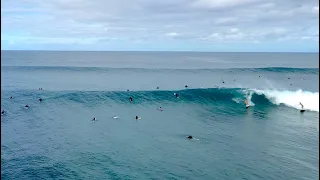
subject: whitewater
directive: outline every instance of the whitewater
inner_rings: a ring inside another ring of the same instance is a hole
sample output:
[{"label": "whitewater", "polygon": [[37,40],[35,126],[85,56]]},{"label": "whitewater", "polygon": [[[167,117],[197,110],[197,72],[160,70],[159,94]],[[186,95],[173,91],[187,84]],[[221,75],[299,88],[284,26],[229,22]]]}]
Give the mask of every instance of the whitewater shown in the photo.
[{"label": "whitewater", "polygon": [[[314,53],[227,53],[155,52],[91,52],[1,51],[1,110],[7,111],[1,118],[1,178],[6,179],[239,179],[316,179],[319,175],[319,79],[318,54]],[[187,137],[193,135],[197,141],[189,141]],[[301,113],[300,101],[304,106],[305,112]],[[251,107],[245,109],[246,98]],[[178,99],[173,93],[180,94]],[[164,111],[158,111],[161,106]],[[142,119],[136,120],[136,115]],[[24,108],[27,103],[29,108]]]}]

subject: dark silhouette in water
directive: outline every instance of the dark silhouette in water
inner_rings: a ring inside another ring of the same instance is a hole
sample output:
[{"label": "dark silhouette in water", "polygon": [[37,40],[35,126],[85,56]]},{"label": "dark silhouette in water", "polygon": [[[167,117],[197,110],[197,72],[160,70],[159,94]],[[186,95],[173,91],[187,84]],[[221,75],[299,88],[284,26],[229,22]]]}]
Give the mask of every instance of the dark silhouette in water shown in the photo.
[{"label": "dark silhouette in water", "polygon": [[159,87],[156,88],[159,89]]},{"label": "dark silhouette in water", "polygon": [[95,116],[92,120],[92,121],[96,121],[96,120]]},{"label": "dark silhouette in water", "polygon": [[39,102],[42,102],[44,100],[41,98],[40,97]]},{"label": "dark silhouette in water", "polygon": [[129,91],[129,89],[126,90]]},{"label": "dark silhouette in water", "polygon": [[185,85],[185,88],[188,88],[188,85]]},{"label": "dark silhouette in water", "polygon": [[129,98],[130,100],[131,103],[133,100],[133,98],[132,97]]},{"label": "dark silhouette in water", "polygon": [[10,98],[11,99],[13,99],[12,95]]},{"label": "dark silhouette in water", "polygon": [[193,137],[191,136],[186,137],[189,139],[193,139]]},{"label": "dark silhouette in water", "polygon": [[24,106],[27,108],[29,108],[28,104]]},{"label": "dark silhouette in water", "polygon": [[3,109],[1,112],[1,115],[4,115],[5,113],[5,111]]},{"label": "dark silhouette in water", "polygon": [[179,98],[179,94],[178,93],[174,93],[174,96],[177,98]]}]

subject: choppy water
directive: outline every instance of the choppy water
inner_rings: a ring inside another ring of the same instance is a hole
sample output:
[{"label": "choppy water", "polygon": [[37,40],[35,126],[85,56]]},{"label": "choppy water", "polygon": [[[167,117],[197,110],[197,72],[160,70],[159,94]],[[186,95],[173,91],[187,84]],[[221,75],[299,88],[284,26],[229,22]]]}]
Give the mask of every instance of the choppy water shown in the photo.
[{"label": "choppy water", "polygon": [[[1,118],[1,178],[6,179],[231,179],[317,179],[319,174],[319,83],[318,54],[262,53],[200,53],[102,52],[54,52],[2,51],[1,80],[1,109],[7,111]],[[246,97],[252,106],[247,110],[243,102]],[[303,114],[299,112],[300,106],[301,101],[307,111]],[[196,140],[187,140],[187,135],[193,135]],[[180,95],[178,99],[172,94],[176,92]],[[140,116],[141,120],[136,121],[134,116]],[[133,97],[134,101],[130,103],[129,97]],[[43,98],[43,102],[39,103],[38,98]],[[97,118],[96,122],[91,121],[93,117]],[[31,108],[25,109],[27,103]],[[161,106],[163,111],[156,110]],[[39,92],[38,87],[44,88]]]}]

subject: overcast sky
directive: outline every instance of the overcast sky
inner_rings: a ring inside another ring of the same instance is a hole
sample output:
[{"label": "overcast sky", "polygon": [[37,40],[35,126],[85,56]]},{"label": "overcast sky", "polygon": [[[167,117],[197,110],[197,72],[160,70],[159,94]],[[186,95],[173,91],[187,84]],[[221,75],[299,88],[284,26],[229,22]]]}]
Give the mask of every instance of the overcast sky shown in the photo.
[{"label": "overcast sky", "polygon": [[131,50],[190,51],[279,51],[318,52],[319,44],[319,0],[1,0],[1,50],[7,49],[40,50]]}]

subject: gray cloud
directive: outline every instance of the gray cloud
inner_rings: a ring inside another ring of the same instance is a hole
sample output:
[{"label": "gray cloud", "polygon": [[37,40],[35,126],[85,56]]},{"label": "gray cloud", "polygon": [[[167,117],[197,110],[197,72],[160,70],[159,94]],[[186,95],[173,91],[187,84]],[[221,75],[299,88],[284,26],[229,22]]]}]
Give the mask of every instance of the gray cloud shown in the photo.
[{"label": "gray cloud", "polygon": [[166,39],[176,40],[189,39],[197,41],[214,42],[244,41],[257,43],[263,41],[294,40],[318,40],[319,3],[315,0],[241,0],[163,0],[159,1],[141,0],[96,0],[92,1],[84,0],[18,0],[14,1],[4,0],[1,3],[1,16],[2,34],[21,37],[27,36],[36,42],[49,43],[60,42],[64,39],[70,43],[88,43],[103,42],[113,40],[128,40],[137,42],[154,41]]}]

